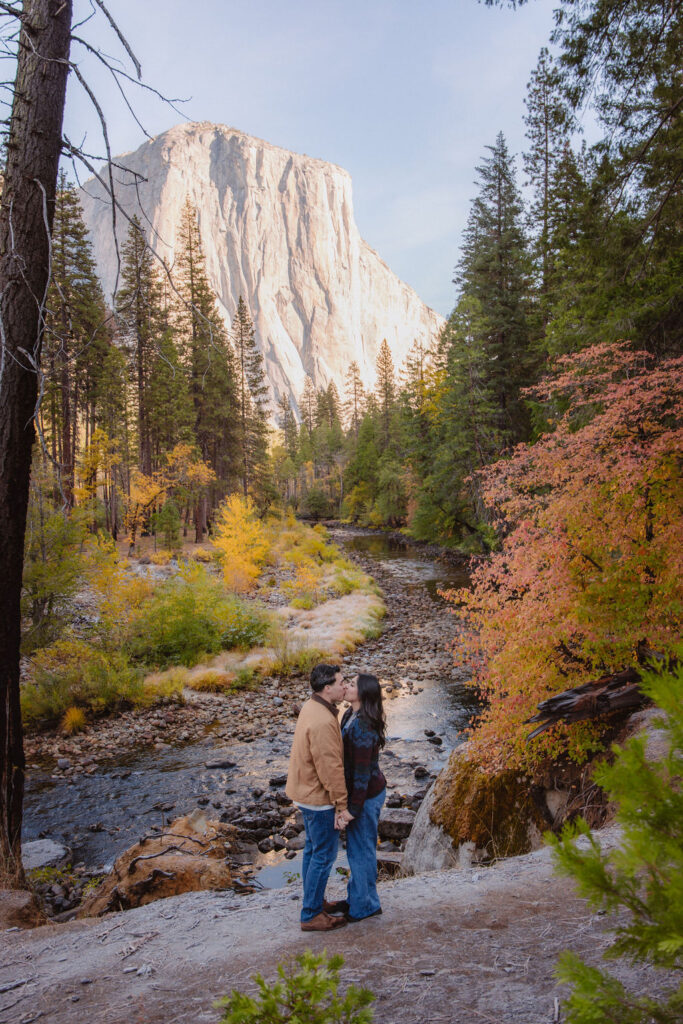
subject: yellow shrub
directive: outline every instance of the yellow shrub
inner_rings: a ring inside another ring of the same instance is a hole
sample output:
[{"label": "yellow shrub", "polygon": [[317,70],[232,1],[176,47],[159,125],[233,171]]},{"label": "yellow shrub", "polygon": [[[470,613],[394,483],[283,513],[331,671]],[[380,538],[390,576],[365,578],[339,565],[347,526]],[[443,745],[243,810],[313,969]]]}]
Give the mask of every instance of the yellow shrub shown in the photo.
[{"label": "yellow shrub", "polygon": [[200,547],[191,552],[190,556],[194,561],[204,563],[211,563],[215,557],[215,552],[205,548]]},{"label": "yellow shrub", "polygon": [[86,717],[84,711],[78,707],[71,707],[66,710],[62,719],[60,727],[61,731],[67,735],[72,735],[84,730],[86,726]]},{"label": "yellow shrub", "polygon": [[233,494],[228,497],[221,507],[217,520],[214,544],[220,553],[225,582],[230,589],[239,592],[248,591],[253,585],[269,553],[269,544],[266,530],[258,517],[257,512],[250,498],[245,498],[238,494]]},{"label": "yellow shrub", "polygon": [[234,676],[228,673],[217,670],[207,670],[203,672],[190,675],[187,681],[187,686],[192,689],[198,692],[211,693],[221,693],[230,690],[234,682]]},{"label": "yellow shrub", "polygon": [[287,581],[282,584],[282,591],[290,597],[295,607],[301,607],[310,608],[324,600],[323,575],[321,569],[311,564],[303,564],[298,567],[292,580]]},{"label": "yellow shrub", "polygon": [[162,566],[168,564],[173,557],[176,557],[172,551],[164,549],[160,549],[150,555],[150,560],[153,564]]},{"label": "yellow shrub", "polygon": [[183,703],[182,691],[189,671],[184,667],[175,667],[163,673],[155,673],[146,677],[143,682],[142,691],[135,700],[136,706],[149,707],[161,701],[168,701],[172,700],[178,703]]}]

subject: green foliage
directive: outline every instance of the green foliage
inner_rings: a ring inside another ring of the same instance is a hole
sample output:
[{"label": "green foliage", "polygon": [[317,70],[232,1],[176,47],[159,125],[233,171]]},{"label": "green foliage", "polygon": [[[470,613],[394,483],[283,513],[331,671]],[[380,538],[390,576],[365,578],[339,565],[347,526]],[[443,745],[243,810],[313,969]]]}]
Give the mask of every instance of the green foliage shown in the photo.
[{"label": "green foliage", "polygon": [[77,511],[70,512],[62,507],[59,491],[55,496],[55,481],[45,466],[37,463],[32,475],[24,555],[22,614],[31,619],[31,626],[24,632],[23,649],[29,653],[56,638],[64,623],[65,601],[76,592],[84,568],[83,547],[87,536],[84,516]]},{"label": "green foliage", "polygon": [[262,642],[270,627],[268,618],[256,605],[247,603],[228,593],[222,583],[213,577],[202,565],[191,564],[182,568],[177,577],[157,587],[150,599],[140,605],[131,620],[125,646],[133,659],[151,667],[164,667],[168,665],[195,665],[204,654],[214,654],[225,648],[250,647]]},{"label": "green foliage", "polygon": [[22,717],[30,725],[56,723],[69,708],[78,707],[101,713],[125,704],[134,704],[144,691],[141,673],[133,666],[124,652],[103,649],[78,640],[60,640],[35,655],[32,666],[32,680],[22,687],[21,697]]},{"label": "green foliage", "polygon": [[[683,968],[683,845],[680,826],[683,821],[683,668],[680,664],[669,671],[647,673],[640,687],[665,713],[654,724],[668,737],[668,752],[656,762],[646,760],[646,738],[632,738],[623,748],[615,747],[617,757],[613,765],[601,765],[594,777],[618,805],[617,820],[624,829],[620,847],[604,854],[583,821],[565,830],[561,838],[549,837],[558,869],[575,880],[579,893],[595,907],[610,912],[626,912],[616,925],[614,941],[605,954],[609,959],[621,956],[675,972]],[[591,1024],[597,1020],[646,1024],[653,1020],[667,1024],[680,1021],[683,1010],[683,983],[657,1000],[632,994],[607,972],[586,966],[576,955],[567,952],[559,963],[558,976],[574,986],[568,1004],[570,1024]],[[585,837],[583,848],[575,843],[578,836]]]},{"label": "green foliage", "polygon": [[302,502],[302,511],[308,515],[315,519],[321,519],[329,517],[333,512],[332,505],[329,498],[320,486],[314,486],[306,494]]},{"label": "green foliage", "polygon": [[338,992],[340,981],[339,971],[345,961],[338,954],[328,959],[325,952],[317,956],[308,950],[297,956],[289,970],[281,963],[277,968],[279,980],[270,986],[260,974],[253,976],[259,992],[256,999],[236,990],[215,1005],[226,1008],[220,1024],[340,1024],[370,1024],[374,1016],[369,1004],[375,999],[369,990],[350,985],[343,997]]},{"label": "green foliage", "polygon": [[183,547],[180,538],[180,531],[181,519],[177,506],[173,500],[167,500],[159,512],[153,514],[151,518],[151,524],[153,531],[162,535],[165,548],[173,550]]}]

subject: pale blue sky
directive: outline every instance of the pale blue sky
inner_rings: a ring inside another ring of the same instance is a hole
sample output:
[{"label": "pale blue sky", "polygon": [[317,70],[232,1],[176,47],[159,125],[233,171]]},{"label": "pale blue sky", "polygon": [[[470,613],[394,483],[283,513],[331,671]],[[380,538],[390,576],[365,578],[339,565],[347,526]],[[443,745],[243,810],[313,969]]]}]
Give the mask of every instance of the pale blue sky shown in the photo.
[{"label": "pale blue sky", "polygon": [[[286,148],[340,164],[352,174],[356,219],[363,237],[426,302],[446,316],[454,302],[453,270],[474,187],[475,166],[500,129],[506,134],[511,151],[519,154],[524,146],[523,112],[526,84],[541,47],[548,43],[556,0],[532,0],[517,11],[487,8],[473,0],[279,0],[116,0],[108,5],[142,63],[144,79],[169,96],[191,97],[183,107],[186,119],[221,122]],[[145,137],[106,81],[90,64],[88,72],[107,111],[114,153],[135,149]],[[79,142],[87,131],[86,149],[101,152],[94,117],[73,75],[69,87],[66,131]],[[159,101],[138,93],[134,103],[146,130],[155,135],[183,119]],[[111,54],[120,51],[113,36],[92,22],[79,31]],[[89,0],[75,0],[76,13],[90,10]]]}]

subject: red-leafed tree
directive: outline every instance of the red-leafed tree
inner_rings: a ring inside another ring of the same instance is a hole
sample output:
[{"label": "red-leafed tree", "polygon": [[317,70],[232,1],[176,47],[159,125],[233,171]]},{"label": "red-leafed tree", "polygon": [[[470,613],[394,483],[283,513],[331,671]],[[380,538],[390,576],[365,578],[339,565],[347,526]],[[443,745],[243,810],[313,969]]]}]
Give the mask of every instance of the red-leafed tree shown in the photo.
[{"label": "red-leafed tree", "polygon": [[483,495],[501,537],[501,548],[474,573],[473,590],[448,593],[456,612],[471,627],[456,644],[456,657],[474,664],[474,680],[489,703],[473,730],[473,744],[484,764],[536,765],[565,751],[579,761],[600,743],[596,724],[558,725],[527,747],[523,722],[547,696],[635,662],[635,643],[645,638],[660,651],[670,651],[676,639],[682,604],[683,560],[681,462],[683,443],[683,357],[654,365],[649,355],[622,344],[597,346],[557,361],[554,375],[528,391],[545,423],[545,432],[535,444],[517,445],[510,458],[496,462],[479,473]]}]

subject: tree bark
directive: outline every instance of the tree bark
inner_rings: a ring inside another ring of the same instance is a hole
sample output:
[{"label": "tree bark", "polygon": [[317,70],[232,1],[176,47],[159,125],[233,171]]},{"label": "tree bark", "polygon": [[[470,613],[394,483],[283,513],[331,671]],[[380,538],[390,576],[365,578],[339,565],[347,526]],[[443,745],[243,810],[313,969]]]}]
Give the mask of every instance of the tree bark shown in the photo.
[{"label": "tree bark", "polygon": [[2,328],[0,358],[0,571],[4,583],[0,590],[0,879],[6,884],[22,884],[21,831],[24,779],[24,761],[19,691],[20,611],[24,543],[34,429],[33,418],[37,395],[37,375],[43,335],[43,307],[50,270],[49,237],[52,227],[68,67],[72,10],[71,0],[24,0],[0,219],[0,324]]}]

